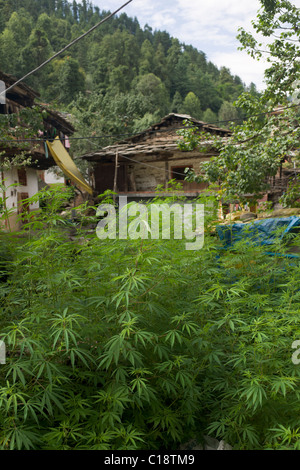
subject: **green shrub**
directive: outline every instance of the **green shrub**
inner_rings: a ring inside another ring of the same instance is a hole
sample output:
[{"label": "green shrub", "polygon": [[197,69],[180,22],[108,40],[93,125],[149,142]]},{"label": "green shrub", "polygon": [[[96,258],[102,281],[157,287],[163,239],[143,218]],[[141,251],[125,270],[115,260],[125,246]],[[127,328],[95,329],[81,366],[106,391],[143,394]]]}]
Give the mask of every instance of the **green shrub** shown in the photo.
[{"label": "green shrub", "polygon": [[[26,238],[22,243],[10,241],[14,257],[7,282],[0,284],[1,306],[1,339],[5,341],[8,353],[6,365],[0,365],[0,449],[177,449],[182,442],[208,433],[220,439],[224,439],[237,449],[298,449],[300,441],[298,429],[299,399],[299,367],[292,362],[292,343],[299,338],[300,275],[299,260],[265,254],[262,248],[239,242],[235,249],[224,251],[213,234],[207,229],[204,247],[199,251],[185,251],[184,240],[99,240],[95,234],[82,234],[81,243],[69,239],[56,209],[59,205],[55,200],[52,207],[26,228]],[[275,249],[284,254],[284,247],[278,243]],[[38,223],[42,223],[43,230],[37,230]]]}]

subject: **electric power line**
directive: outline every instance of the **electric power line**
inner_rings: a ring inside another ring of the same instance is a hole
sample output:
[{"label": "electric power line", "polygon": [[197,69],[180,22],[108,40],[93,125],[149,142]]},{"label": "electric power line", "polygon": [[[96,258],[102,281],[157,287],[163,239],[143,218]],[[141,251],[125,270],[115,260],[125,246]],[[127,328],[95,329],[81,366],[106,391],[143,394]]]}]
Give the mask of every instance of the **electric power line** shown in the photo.
[{"label": "electric power line", "polygon": [[[128,1],[112,13],[110,14],[102,20],[80,36],[74,40],[58,52],[34,69],[18,80],[10,86],[4,90],[0,92],[0,97],[9,91],[17,85],[33,74],[41,69],[57,57],[96,29],[105,22],[115,15],[126,6],[134,0],[128,0]],[[214,121],[204,124],[210,125],[234,122],[242,122],[253,117],[257,117],[269,114],[277,110],[270,111],[240,118],[231,119],[218,121]],[[76,140],[84,139],[109,138],[125,136],[133,136],[136,134],[131,134],[119,134],[99,136],[79,137],[69,137],[69,139]],[[17,139],[16,142],[43,142],[48,139]],[[282,106],[281,110],[300,106],[299,104],[289,106],[283,107]],[[0,140],[0,142],[8,142],[10,141],[4,140]],[[146,131],[142,131],[142,133]]]},{"label": "electric power line", "polygon": [[[135,163],[137,163],[151,168],[158,169],[159,167],[136,160],[126,156],[122,155],[122,158],[126,159]],[[168,170],[164,169],[164,171],[172,174],[173,175],[178,175],[183,176],[183,173],[180,173],[172,170]]]},{"label": "electric power line", "polygon": [[[130,157],[122,156],[122,158],[126,159],[133,162],[143,165],[144,165],[151,168],[158,169],[159,167],[142,162],[139,161],[131,158]],[[182,176],[184,174],[171,170],[166,170],[165,168],[165,172],[167,172],[171,174],[172,175],[178,175]],[[96,145],[98,145],[94,142],[90,142],[91,144]]]},{"label": "electric power line", "polygon": [[[169,129],[158,129],[154,130],[148,129],[135,133],[106,134],[95,136],[66,137],[60,138],[61,141],[70,140],[81,140],[102,139],[122,137],[126,137],[128,138],[137,136],[146,133],[158,133],[169,132]],[[300,107],[300,104],[298,104],[279,108],[281,110],[275,109],[269,111],[248,116],[246,116],[243,118],[224,120],[221,121],[205,122],[204,125],[206,127],[210,125],[232,122],[239,122],[247,120],[251,118],[256,117],[268,115],[285,109],[289,109],[297,107]],[[51,139],[45,137],[43,138],[36,138],[16,139],[12,140],[6,139],[0,139],[0,142],[9,143],[35,142],[45,142],[51,140]],[[185,130],[187,127],[179,127],[175,130]],[[217,126],[214,126],[215,130],[219,130]],[[193,123],[191,121],[191,127],[193,127]]]}]

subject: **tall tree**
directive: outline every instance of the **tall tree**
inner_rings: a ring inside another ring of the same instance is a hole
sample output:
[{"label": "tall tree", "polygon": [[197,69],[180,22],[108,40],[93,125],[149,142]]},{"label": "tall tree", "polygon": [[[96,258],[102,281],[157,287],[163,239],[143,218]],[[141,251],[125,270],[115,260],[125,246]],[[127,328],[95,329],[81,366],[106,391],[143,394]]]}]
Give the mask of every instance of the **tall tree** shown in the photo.
[{"label": "tall tree", "polygon": [[[32,70],[37,67],[41,64],[51,56],[53,52],[49,41],[44,31],[40,29],[33,29],[26,45],[22,52],[21,58],[22,62],[22,73],[26,73]],[[46,87],[48,75],[53,65],[49,64],[48,66],[40,70],[38,74],[32,75],[28,80],[29,84],[38,89],[41,85]]]},{"label": "tall tree", "polygon": [[166,58],[164,50],[162,43],[159,43],[156,50],[153,60],[153,66],[154,64],[153,73],[154,73],[165,82],[166,86],[169,88],[169,82],[167,66]]},{"label": "tall tree", "polygon": [[88,9],[87,0],[82,0],[82,5],[79,4],[79,13],[80,23],[84,23],[83,24],[87,23],[87,11]]},{"label": "tall tree", "polygon": [[167,113],[170,105],[169,101],[169,97],[166,88],[161,79],[152,73],[140,77],[138,81],[135,88],[140,93],[147,99],[149,106],[148,112],[155,113],[160,117]]},{"label": "tall tree", "polygon": [[80,67],[78,61],[68,56],[66,58],[54,61],[53,65],[54,71],[50,74],[49,79],[48,93],[47,97],[48,101],[57,101],[63,105],[67,105],[78,98],[78,94],[85,92],[85,76],[83,71]]},{"label": "tall tree", "polygon": [[153,71],[153,67],[154,49],[151,43],[147,38],[143,43],[140,50],[139,71],[140,75],[144,75],[145,74],[150,73]]},{"label": "tall tree", "polygon": [[194,118],[199,119],[201,119],[203,113],[201,108],[201,104],[199,99],[193,92],[189,92],[186,96],[183,102],[183,104],[181,108],[181,112],[185,114],[187,114]]},{"label": "tall tree", "polygon": [[12,31],[6,28],[3,32],[0,37],[0,69],[8,73],[15,75],[17,71],[18,66],[19,50],[17,43],[15,39]]},{"label": "tall tree", "polygon": [[32,22],[31,18],[29,14],[27,14],[25,10],[21,10],[18,12],[13,12],[7,24],[7,29],[11,31],[14,37],[14,39],[19,47],[21,49],[27,41],[31,33],[32,27]]},{"label": "tall tree", "polygon": [[[236,103],[246,114],[247,120],[242,124],[235,127],[231,136],[226,143],[219,141],[214,144],[220,148],[220,155],[202,166],[202,176],[195,177],[196,181],[204,179],[209,182],[218,183],[223,197],[245,200],[249,194],[257,201],[268,188],[267,178],[273,176],[277,173],[280,164],[287,155],[294,154],[299,163],[299,157],[295,151],[300,146],[300,128],[297,116],[297,108],[300,104],[300,64],[298,59],[300,52],[299,42],[300,36],[300,10],[287,0],[260,0],[261,8],[253,24],[256,32],[262,34],[267,40],[264,48],[268,53],[268,60],[270,65],[265,74],[267,88],[259,97],[254,93],[247,92],[241,95]],[[261,58],[263,54],[260,44],[261,40],[256,39],[253,35],[241,29],[238,36],[242,45],[253,57]],[[220,83],[225,85],[231,81],[229,71],[222,69],[220,79]],[[190,134],[183,146],[197,145]],[[273,112],[279,103],[285,107],[279,112]],[[294,104],[289,101],[289,96],[293,96]]]},{"label": "tall tree", "polygon": [[77,23],[79,19],[78,10],[78,6],[76,0],[73,0],[72,10],[73,14],[73,17],[76,23]]},{"label": "tall tree", "polygon": [[[240,27],[238,38],[241,43],[241,49],[245,49],[250,55],[258,60],[265,56],[270,65],[265,74],[265,78],[268,85],[268,90],[265,96],[272,99],[276,96],[278,101],[284,100],[287,94],[293,92],[293,83],[299,79],[300,69],[299,55],[300,19],[300,9],[290,1],[284,0],[260,0],[261,8],[253,24],[255,31],[268,40],[262,46],[261,41],[252,34]],[[269,41],[271,37],[274,41]]]},{"label": "tall tree", "polygon": [[229,125],[229,121],[234,121],[239,119],[239,113],[237,107],[225,100],[222,104],[218,114],[219,120],[221,125],[225,127]]},{"label": "tall tree", "polygon": [[7,0],[0,0],[0,13],[1,11],[0,18],[0,32],[2,32],[5,27],[6,22],[8,21],[10,17],[14,10],[11,2],[7,2]]},{"label": "tall tree", "polygon": [[177,90],[173,98],[171,106],[171,112],[178,113],[181,111],[183,104],[183,99],[179,92]]},{"label": "tall tree", "polygon": [[188,74],[188,71],[190,63],[190,59],[187,54],[181,54],[179,57],[178,61],[173,71],[173,86],[175,90],[179,92],[182,96],[186,96],[187,94],[190,90],[190,86]]},{"label": "tall tree", "polygon": [[204,113],[202,118],[204,122],[209,123],[217,124],[218,118],[216,114],[209,108],[207,108]]}]

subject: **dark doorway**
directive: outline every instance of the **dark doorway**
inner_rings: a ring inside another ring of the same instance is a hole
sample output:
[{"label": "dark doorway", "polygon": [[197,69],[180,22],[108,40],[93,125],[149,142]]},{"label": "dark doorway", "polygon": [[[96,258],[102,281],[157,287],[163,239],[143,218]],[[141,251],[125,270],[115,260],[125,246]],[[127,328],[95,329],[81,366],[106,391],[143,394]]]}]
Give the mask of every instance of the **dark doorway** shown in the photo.
[{"label": "dark doorway", "polygon": [[[115,165],[113,164],[98,164],[95,169],[95,186],[98,194],[104,193],[103,192],[108,189],[113,190],[114,185]],[[124,192],[125,190],[125,165],[119,165],[117,173],[117,191]]]}]

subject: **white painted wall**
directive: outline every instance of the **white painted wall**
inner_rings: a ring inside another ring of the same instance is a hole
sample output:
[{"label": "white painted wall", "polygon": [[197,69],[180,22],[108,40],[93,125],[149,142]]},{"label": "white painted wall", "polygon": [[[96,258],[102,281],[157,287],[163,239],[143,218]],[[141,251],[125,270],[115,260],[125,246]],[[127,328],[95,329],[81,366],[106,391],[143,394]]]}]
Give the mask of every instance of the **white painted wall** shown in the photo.
[{"label": "white painted wall", "polygon": [[[27,175],[27,187],[20,186],[18,189],[21,192],[28,192],[29,196],[30,197],[34,196],[38,191],[38,178],[37,171],[31,168],[27,168],[29,169],[26,169]],[[38,202],[31,205],[30,206],[30,210],[35,210],[39,208],[39,204]]]},{"label": "white painted wall", "polygon": [[[5,182],[6,190],[6,198],[7,196],[6,204],[8,209],[15,209],[17,212],[18,198],[17,193],[28,193],[28,197],[34,196],[38,191],[38,183],[37,170],[30,168],[26,168],[27,182],[27,186],[19,185],[18,176],[17,169],[13,168],[13,169],[3,172]],[[35,210],[39,208],[39,202],[30,205],[30,211]],[[13,184],[18,184],[17,186],[10,186]]]}]

